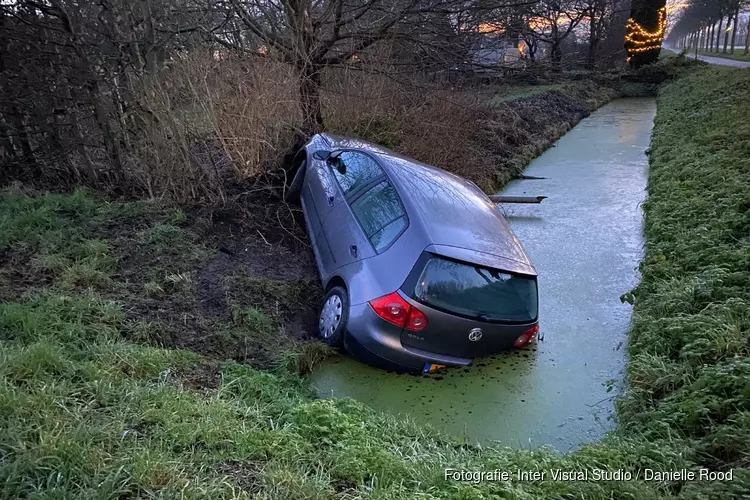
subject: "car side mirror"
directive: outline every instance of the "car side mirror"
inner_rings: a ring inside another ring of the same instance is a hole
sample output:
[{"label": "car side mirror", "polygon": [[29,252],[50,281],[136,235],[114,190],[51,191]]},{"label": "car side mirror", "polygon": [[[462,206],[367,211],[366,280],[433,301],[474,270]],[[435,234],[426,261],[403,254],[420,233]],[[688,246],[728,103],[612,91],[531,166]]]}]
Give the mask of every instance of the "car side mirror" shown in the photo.
[{"label": "car side mirror", "polygon": [[341,159],[339,155],[331,155],[328,160],[328,163],[334,168],[342,175],[346,175],[346,166],[345,162]]},{"label": "car side mirror", "polygon": [[331,156],[331,152],[326,150],[318,150],[313,153],[313,158],[317,160],[323,161],[328,160]]}]

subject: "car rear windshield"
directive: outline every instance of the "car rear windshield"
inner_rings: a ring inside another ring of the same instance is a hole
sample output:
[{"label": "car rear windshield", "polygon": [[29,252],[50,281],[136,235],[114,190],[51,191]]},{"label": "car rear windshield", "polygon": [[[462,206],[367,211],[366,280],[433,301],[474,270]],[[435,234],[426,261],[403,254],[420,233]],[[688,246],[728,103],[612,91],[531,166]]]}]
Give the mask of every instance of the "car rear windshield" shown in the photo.
[{"label": "car rear windshield", "polygon": [[536,279],[480,266],[450,260],[435,256],[431,256],[425,265],[415,287],[415,298],[429,305],[460,315],[487,321],[530,322],[537,319],[538,309],[537,286]]}]

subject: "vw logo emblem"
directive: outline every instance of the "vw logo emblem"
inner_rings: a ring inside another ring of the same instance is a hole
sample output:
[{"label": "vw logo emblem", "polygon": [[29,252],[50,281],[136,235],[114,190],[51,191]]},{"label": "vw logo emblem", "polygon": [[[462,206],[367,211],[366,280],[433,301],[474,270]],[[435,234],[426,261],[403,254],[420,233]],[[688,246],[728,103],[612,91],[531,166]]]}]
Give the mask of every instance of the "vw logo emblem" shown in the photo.
[{"label": "vw logo emblem", "polygon": [[473,342],[478,341],[482,338],[483,334],[482,330],[479,328],[475,328],[470,331],[468,336],[469,340]]}]

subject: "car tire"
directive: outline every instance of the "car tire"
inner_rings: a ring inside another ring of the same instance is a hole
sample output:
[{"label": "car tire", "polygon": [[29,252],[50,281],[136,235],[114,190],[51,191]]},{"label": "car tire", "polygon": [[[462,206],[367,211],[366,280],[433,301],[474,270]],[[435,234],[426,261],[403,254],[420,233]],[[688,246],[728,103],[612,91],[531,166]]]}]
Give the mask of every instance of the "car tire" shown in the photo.
[{"label": "car tire", "polygon": [[347,290],[340,286],[336,286],[329,290],[324,299],[318,317],[318,335],[323,342],[338,349],[343,349],[349,314],[349,302]]},{"label": "car tire", "polygon": [[300,200],[301,192],[305,177],[306,171],[306,162],[304,159],[300,164],[287,190],[284,195],[284,200],[288,203],[295,204],[299,204]]}]

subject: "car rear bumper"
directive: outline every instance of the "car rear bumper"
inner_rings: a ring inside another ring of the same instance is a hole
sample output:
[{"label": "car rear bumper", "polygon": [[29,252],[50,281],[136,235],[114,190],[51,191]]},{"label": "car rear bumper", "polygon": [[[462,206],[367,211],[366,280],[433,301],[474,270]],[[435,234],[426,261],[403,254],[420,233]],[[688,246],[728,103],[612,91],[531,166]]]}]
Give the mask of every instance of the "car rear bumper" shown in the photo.
[{"label": "car rear bumper", "polygon": [[402,328],[391,324],[378,317],[368,303],[350,306],[348,329],[347,349],[354,355],[369,363],[381,366],[388,369],[422,372],[427,363],[450,366],[466,366],[472,363],[472,359],[433,353],[411,347],[403,346],[401,342]]}]

